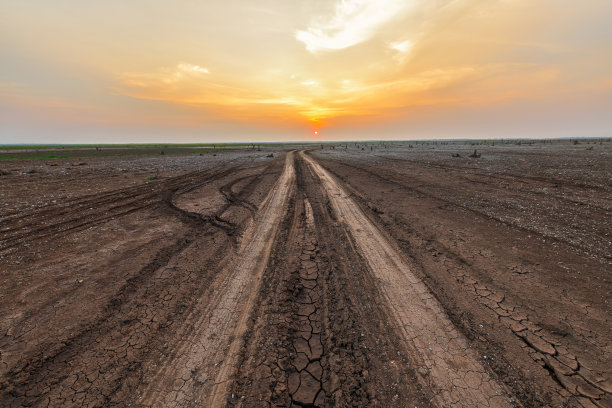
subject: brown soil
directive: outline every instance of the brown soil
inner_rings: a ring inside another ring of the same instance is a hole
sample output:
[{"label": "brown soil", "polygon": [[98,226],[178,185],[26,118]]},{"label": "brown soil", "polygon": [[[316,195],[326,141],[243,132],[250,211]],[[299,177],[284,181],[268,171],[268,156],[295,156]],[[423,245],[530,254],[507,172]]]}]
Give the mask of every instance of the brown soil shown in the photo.
[{"label": "brown soil", "polygon": [[612,406],[612,343],[610,266],[612,262],[612,169],[609,148],[597,144],[593,150],[568,144],[479,146],[480,158],[469,158],[473,145],[410,145],[406,143],[351,146],[307,152],[225,152],[219,155],[96,159],[84,166],[47,166],[30,162],[11,162],[14,167],[38,166],[35,172],[9,171],[0,177],[0,354],[0,406],[370,406],[467,407]]}]

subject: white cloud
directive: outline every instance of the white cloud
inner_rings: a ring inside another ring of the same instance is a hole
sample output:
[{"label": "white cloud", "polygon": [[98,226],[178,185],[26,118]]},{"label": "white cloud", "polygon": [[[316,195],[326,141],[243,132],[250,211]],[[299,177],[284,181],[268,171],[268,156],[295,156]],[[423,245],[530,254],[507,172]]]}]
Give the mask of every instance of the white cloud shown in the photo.
[{"label": "white cloud", "polygon": [[177,65],[177,69],[180,71],[191,74],[208,74],[210,73],[208,69],[197,65],[182,62]]},{"label": "white cloud", "polygon": [[395,42],[389,44],[389,48],[397,52],[393,58],[400,63],[402,63],[406,60],[410,53],[414,45],[413,41],[407,40]]},{"label": "white cloud", "polygon": [[412,48],[413,47],[413,43],[409,40],[405,40],[405,41],[390,43],[389,46],[390,48],[399,52],[400,53],[405,54],[409,52]]},{"label": "white cloud", "polygon": [[304,43],[308,51],[315,53],[324,50],[337,50],[349,47],[366,41],[372,37],[381,26],[414,6],[415,0],[339,0],[337,4],[333,15],[320,17],[314,20],[306,30],[296,31],[296,39]]}]

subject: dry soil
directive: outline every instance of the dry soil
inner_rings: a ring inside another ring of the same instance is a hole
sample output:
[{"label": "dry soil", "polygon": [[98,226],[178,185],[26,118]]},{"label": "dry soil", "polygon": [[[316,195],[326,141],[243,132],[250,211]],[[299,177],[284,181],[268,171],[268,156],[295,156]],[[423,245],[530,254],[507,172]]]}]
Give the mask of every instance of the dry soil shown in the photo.
[{"label": "dry soil", "polygon": [[[550,143],[349,143],[305,149],[283,149],[165,157],[96,157],[77,167],[71,160],[9,162],[0,176],[0,403],[2,407],[198,406],[563,407],[612,407],[612,274],[612,147],[609,142],[572,144],[566,141]],[[469,157],[476,148],[481,157]]]}]

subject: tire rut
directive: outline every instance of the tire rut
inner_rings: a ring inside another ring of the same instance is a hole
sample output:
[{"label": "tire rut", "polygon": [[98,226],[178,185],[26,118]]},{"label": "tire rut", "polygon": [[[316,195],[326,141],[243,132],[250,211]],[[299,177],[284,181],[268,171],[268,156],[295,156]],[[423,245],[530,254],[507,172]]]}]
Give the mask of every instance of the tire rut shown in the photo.
[{"label": "tire rut", "polygon": [[385,296],[392,314],[408,348],[412,350],[414,358],[420,361],[426,372],[421,375],[421,380],[433,390],[438,404],[471,407],[512,406],[507,392],[482,365],[464,337],[457,331],[440,305],[427,288],[410,270],[400,255],[384,236],[368,219],[325,169],[316,163],[311,157],[301,153],[302,156],[318,176],[326,190],[337,216],[345,222],[360,252],[368,262],[373,273],[379,280],[378,284]]},{"label": "tire rut", "polygon": [[25,218],[4,220],[5,227],[0,232],[0,251],[5,251],[30,242],[79,230],[105,222],[111,219],[127,215],[136,211],[158,204],[169,194],[171,195],[179,189],[197,188],[204,184],[226,176],[236,171],[237,167],[231,167],[214,173],[206,172],[197,172],[177,177],[150,185],[134,187],[111,193],[104,193],[97,197],[89,198],[71,203],[68,209],[65,204],[58,205],[54,208],[28,214]]},{"label": "tire rut", "polygon": [[318,182],[310,173],[302,159],[298,158],[296,166],[298,191],[295,200],[290,203],[291,212],[283,222],[281,237],[275,244],[268,267],[265,272],[237,372],[227,402],[229,406],[313,407],[336,406],[430,406],[431,393],[415,381],[416,373],[407,359],[408,354],[398,341],[394,327],[387,323],[387,311],[379,302],[380,297],[373,280],[342,227],[334,221],[327,202]]},{"label": "tire rut", "polygon": [[[129,278],[108,303],[102,316],[76,330],[76,334],[61,343],[40,344],[38,354],[20,359],[18,364],[9,368],[0,390],[0,406],[87,406],[112,405],[119,395],[125,396],[137,384],[143,382],[144,362],[153,353],[165,350],[168,346],[163,341],[178,324],[182,316],[203,293],[214,275],[214,268],[203,274],[184,262],[199,258],[200,262],[212,261],[215,265],[233,251],[231,241],[224,245],[217,234],[233,237],[237,227],[218,226],[216,220],[177,207],[173,202],[174,196],[235,172],[235,167],[209,175],[205,178],[157,192],[155,206],[173,217],[177,217],[188,226],[186,233],[173,243],[161,249],[148,264]],[[236,194],[241,196],[253,191],[267,173],[254,174],[250,183]],[[204,256],[198,254],[197,247],[201,246],[214,248]],[[236,203],[228,203],[216,211],[220,215]],[[9,341],[20,341],[18,335]]]},{"label": "tire rut", "polygon": [[450,166],[406,159],[402,159],[379,155],[374,155],[380,158],[386,160],[407,163],[417,166],[454,171],[461,170],[488,177],[495,178],[502,180],[512,180],[521,179],[543,183],[549,183],[568,186],[583,189],[590,189],[594,190],[607,191],[606,188],[600,185],[591,184],[577,183],[562,179],[535,176],[531,176],[523,174],[515,174],[511,173],[499,174],[494,174],[486,173],[477,168],[465,166]]},{"label": "tire rut", "polygon": [[[398,185],[404,189],[410,190],[422,195],[452,206],[466,210],[484,218],[496,221],[504,225],[530,233],[536,234],[548,240],[555,241],[570,246],[578,251],[597,256],[605,260],[612,260],[612,255],[601,250],[571,240],[562,236],[555,235],[526,226],[477,209],[451,200],[446,199],[436,194],[431,193],[420,188],[416,188],[396,180],[392,177],[380,175],[367,169],[359,167],[343,162],[341,164],[354,170],[366,173],[383,181]],[[330,172],[340,179],[342,179],[338,174],[330,170]]]},{"label": "tire rut", "polygon": [[149,406],[158,405],[170,407],[203,404],[207,406],[221,406],[226,397],[240,349],[251,307],[258,292],[261,278],[279,223],[282,218],[288,198],[292,192],[294,176],[293,163],[293,153],[287,153],[283,173],[262,204],[252,224],[244,233],[240,246],[215,277],[208,288],[196,299],[193,307],[183,317],[183,323],[174,336],[180,341],[172,345],[161,360],[147,371],[148,380],[137,392],[139,405]]},{"label": "tire rut", "polygon": [[232,189],[234,185],[242,181],[253,177],[251,176],[247,176],[234,180],[229,183],[224,185],[220,188],[220,192],[221,192],[228,202],[234,205],[240,205],[247,209],[250,213],[253,219],[258,209],[256,205],[253,204],[248,201],[241,198],[236,194],[234,193]]},{"label": "tire rut", "polygon": [[[448,267],[448,274],[452,276],[462,285],[461,291],[466,293],[482,306],[494,313],[498,321],[520,340],[527,354],[539,365],[546,369],[549,375],[561,387],[550,391],[559,395],[562,401],[569,401],[580,406],[612,406],[612,380],[608,373],[602,373],[587,367],[583,358],[570,352],[561,338],[530,319],[526,310],[509,299],[504,292],[473,277],[466,269],[471,263],[440,242],[433,242],[415,230],[410,230],[425,246],[425,253],[437,253],[438,260]],[[347,183],[346,187],[365,209],[369,210],[374,218],[379,217],[376,208],[358,191]],[[407,248],[407,252],[416,259],[423,250],[417,250],[414,254]],[[397,182],[384,178],[387,183],[397,185]],[[411,241],[410,245],[418,245]],[[589,342],[585,338],[582,342]]]}]

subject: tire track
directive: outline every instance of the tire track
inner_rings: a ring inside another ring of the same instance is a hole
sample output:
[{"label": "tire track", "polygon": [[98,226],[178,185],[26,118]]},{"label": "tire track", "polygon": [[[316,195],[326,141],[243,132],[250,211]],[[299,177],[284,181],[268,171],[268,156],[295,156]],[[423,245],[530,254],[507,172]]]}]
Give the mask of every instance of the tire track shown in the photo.
[{"label": "tire track", "polygon": [[[560,387],[546,387],[563,401],[567,401],[572,406],[612,406],[612,378],[608,370],[595,369],[587,356],[569,351],[573,342],[568,342],[565,336],[574,341],[580,336],[576,333],[555,333],[554,325],[537,324],[537,316],[530,316],[530,309],[516,302],[516,293],[509,293],[472,275],[474,266],[458,252],[440,241],[432,239],[430,235],[420,233],[418,228],[413,228],[394,217],[383,221],[378,210],[364,194],[348,184],[344,186],[366,211],[372,211],[368,214],[387,228],[395,227],[399,230],[409,230],[410,242],[404,240],[401,235],[395,235],[394,239],[405,243],[402,249],[422,268],[422,255],[434,253],[437,261],[442,263],[447,271],[461,286],[459,290],[463,297],[470,297],[488,310],[492,311],[499,322],[512,335],[519,339],[526,354],[545,370]],[[595,338],[582,336],[580,341],[584,344],[594,345]],[[508,387],[515,387],[518,383],[506,377],[504,381]],[[393,180],[384,179],[391,186],[401,185]],[[521,388],[514,388],[515,395],[523,394]],[[383,214],[389,214],[388,209],[384,208]],[[606,346],[600,343],[599,347],[604,350]],[[557,307],[550,305],[553,310]]]},{"label": "tire track", "polygon": [[190,314],[184,317],[191,324],[185,325],[185,336],[177,335],[184,338],[160,365],[162,369],[156,372],[149,380],[144,394],[138,403],[147,406],[161,406],[170,407],[197,404],[207,406],[221,406],[225,402],[227,389],[234,373],[251,307],[258,292],[262,274],[267,262],[277,229],[284,212],[288,198],[294,187],[295,174],[293,161],[294,153],[290,152],[286,157],[283,173],[262,204],[252,224],[245,232],[241,245],[233,259],[217,277]]},{"label": "tire track", "polygon": [[[395,184],[409,190],[449,205],[464,209],[484,218],[493,220],[507,226],[530,233],[536,234],[546,239],[568,245],[580,252],[582,252],[600,257],[603,261],[612,259],[612,255],[608,252],[606,246],[593,247],[592,245],[587,245],[582,242],[577,242],[564,234],[555,234],[554,231],[546,230],[540,230],[521,223],[512,218],[508,219],[482,210],[477,208],[444,198],[442,196],[426,191],[425,189],[412,187],[394,179],[398,175],[392,176],[387,175],[383,176],[365,168],[359,167],[341,161],[341,165],[348,167],[354,170],[366,173],[383,181]],[[330,170],[337,178],[339,175]]]},{"label": "tire track", "polygon": [[563,179],[554,178],[552,177],[532,176],[524,174],[516,174],[512,173],[496,174],[486,173],[478,168],[466,166],[451,166],[439,164],[435,164],[421,161],[397,158],[381,155],[373,155],[385,160],[407,163],[418,166],[454,171],[461,170],[472,172],[474,174],[502,180],[508,180],[513,181],[517,179],[526,180],[533,182],[552,184],[567,186],[582,189],[587,189],[604,191],[608,190],[604,186],[600,185],[574,182]]},{"label": "tire track", "polygon": [[[161,214],[180,218],[188,227],[187,231],[172,244],[161,249],[149,263],[127,280],[106,306],[103,313],[87,324],[83,324],[73,335],[61,342],[41,343],[34,355],[18,356],[19,361],[11,366],[0,389],[0,405],[5,406],[91,406],[112,405],[116,400],[125,397],[126,389],[132,387],[137,377],[139,383],[145,380],[140,374],[143,363],[154,352],[165,344],[157,344],[168,336],[168,329],[176,326],[194,298],[199,298],[216,271],[193,271],[189,264],[195,259],[199,263],[213,262],[232,252],[231,244],[223,235],[233,238],[231,234],[208,217],[182,209],[173,204],[173,197],[194,188],[192,182],[174,189],[161,192],[159,197]],[[259,171],[248,184],[236,192],[238,196],[248,196],[269,173]],[[214,214],[221,214],[237,204],[225,203]],[[203,254],[196,254],[199,245],[214,249]],[[4,342],[12,338],[1,338],[0,349],[6,350]],[[218,179],[207,178],[201,185]],[[12,340],[22,341],[15,332]],[[259,165],[250,170],[262,170]],[[209,246],[216,238],[218,244]]]},{"label": "tire track", "polygon": [[325,169],[324,169],[309,156],[300,151],[300,157],[304,159],[319,177],[326,191],[338,218],[345,222],[355,241],[357,247],[368,263],[379,283],[381,291],[385,296],[408,349],[412,350],[415,358],[419,358],[426,369],[420,376],[422,381],[433,389],[437,403],[447,405],[471,407],[502,407],[511,406],[505,390],[492,378],[479,361],[467,341],[455,328],[438,302],[423,284],[410,270],[399,254]]},{"label": "tire track", "polygon": [[238,167],[234,166],[213,173],[207,172],[197,172],[186,175],[180,176],[151,185],[129,188],[74,202],[67,208],[63,205],[54,208],[32,213],[17,219],[4,220],[4,227],[0,234],[0,251],[5,251],[30,242],[70,232],[76,231],[102,223],[116,217],[120,217],[145,208],[156,205],[163,201],[164,196],[173,195],[178,189],[185,190],[199,187],[204,184],[226,176],[236,171]]},{"label": "tire track", "polygon": [[297,193],[292,198],[261,283],[261,289],[254,307],[240,361],[227,402],[229,407],[248,407],[259,406],[280,407],[369,406],[373,407],[408,406],[430,407],[431,394],[415,380],[415,371],[407,359],[408,354],[398,340],[395,328],[388,323],[388,310],[380,301],[381,297],[373,278],[342,226],[332,219],[326,197],[317,178],[313,176],[302,159],[296,162]]},{"label": "tire track", "polygon": [[234,193],[232,189],[234,185],[244,180],[251,178],[253,176],[246,176],[237,179],[221,187],[220,191],[228,202],[229,203],[242,206],[248,210],[254,219],[256,213],[258,209],[256,205],[253,204],[246,200],[241,199],[238,195]]}]

